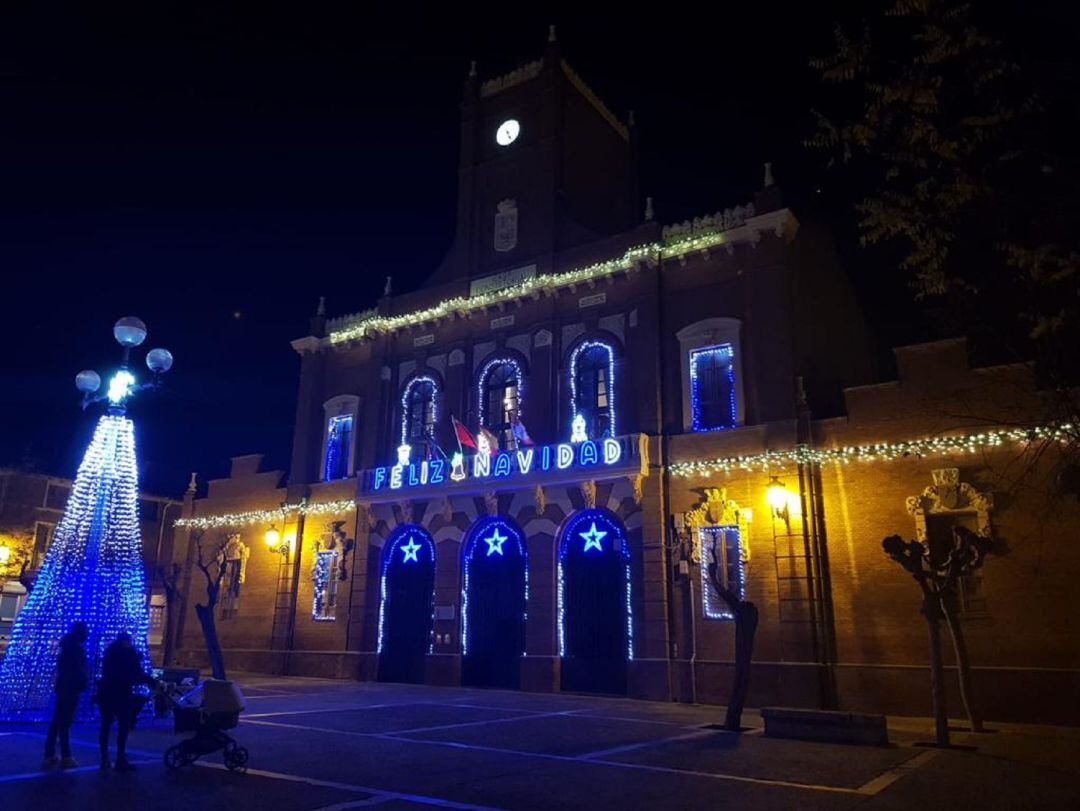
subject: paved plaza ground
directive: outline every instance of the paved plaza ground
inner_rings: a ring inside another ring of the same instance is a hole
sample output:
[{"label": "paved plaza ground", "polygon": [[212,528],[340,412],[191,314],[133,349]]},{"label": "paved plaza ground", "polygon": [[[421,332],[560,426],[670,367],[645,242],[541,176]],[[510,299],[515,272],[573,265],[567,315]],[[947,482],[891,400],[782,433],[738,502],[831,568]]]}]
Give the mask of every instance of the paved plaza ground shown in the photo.
[{"label": "paved plaza ground", "polygon": [[98,773],[94,726],[81,724],[74,731],[79,770],[41,772],[42,727],[0,725],[0,809],[109,809],[288,811],[423,808],[736,808],[745,809],[1080,808],[1080,729],[993,724],[994,733],[976,736],[957,732],[955,742],[978,748],[942,751],[916,745],[930,733],[927,720],[890,719],[890,748],[788,741],[763,737],[758,715],[747,713],[748,732],[734,735],[706,728],[723,718],[719,708],[591,697],[249,676],[241,677],[249,707],[235,736],[252,752],[247,775],[225,772],[218,754],[176,773],[165,772],[160,754],[178,739],[165,720],[142,726],[132,734],[131,753],[139,769],[133,774]]}]

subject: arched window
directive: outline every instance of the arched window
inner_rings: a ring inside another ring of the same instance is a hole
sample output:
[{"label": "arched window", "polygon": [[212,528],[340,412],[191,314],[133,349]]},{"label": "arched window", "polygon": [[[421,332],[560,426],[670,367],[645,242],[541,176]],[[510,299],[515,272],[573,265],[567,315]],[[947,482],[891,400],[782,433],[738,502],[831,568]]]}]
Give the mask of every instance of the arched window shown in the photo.
[{"label": "arched window", "polygon": [[482,369],[478,379],[478,413],[480,425],[489,429],[499,437],[502,449],[516,448],[516,439],[513,434],[512,424],[522,416],[523,392],[523,376],[519,364],[513,359],[497,358],[488,362]]},{"label": "arched window", "polygon": [[609,344],[599,341],[585,341],[578,345],[571,354],[570,363],[571,401],[573,418],[581,416],[584,420],[587,437],[592,440],[616,435],[614,396],[614,350]]},{"label": "arched window", "polygon": [[359,397],[352,395],[340,395],[324,402],[324,426],[321,477],[322,481],[332,481],[352,476],[354,472],[357,418],[359,407]]},{"label": "arched window", "polygon": [[401,444],[415,446],[424,445],[433,438],[437,412],[436,399],[438,387],[434,379],[427,376],[418,376],[410,380],[403,390],[402,403]]}]

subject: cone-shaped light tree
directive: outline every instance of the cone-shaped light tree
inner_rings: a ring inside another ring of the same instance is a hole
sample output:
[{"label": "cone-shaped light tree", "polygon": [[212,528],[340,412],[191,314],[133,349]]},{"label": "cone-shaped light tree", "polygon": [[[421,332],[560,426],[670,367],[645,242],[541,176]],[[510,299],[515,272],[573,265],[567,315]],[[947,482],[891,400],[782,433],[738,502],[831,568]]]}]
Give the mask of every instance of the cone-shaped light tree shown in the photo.
[{"label": "cone-shaped light tree", "polygon": [[[114,326],[114,335],[124,349],[122,367],[111,377],[104,395],[94,396],[102,384],[98,374],[86,370],[77,376],[76,385],[84,394],[83,407],[104,401],[106,407],[80,465],[60,523],[22,611],[17,616],[7,650],[0,665],[0,720],[48,720],[60,639],[75,621],[85,622],[90,630],[87,646],[91,677],[99,678],[103,650],[121,632],[129,633],[146,669],[149,665],[147,593],[138,512],[138,479],[133,423],[125,414],[127,401],[138,391],[157,385],[157,376],[171,367],[172,358],[166,349],[154,349],[145,358],[155,378],[139,386],[128,366],[131,349],[146,340],[146,326],[136,318],[123,318]],[[89,690],[80,705],[80,717],[91,714]]]}]

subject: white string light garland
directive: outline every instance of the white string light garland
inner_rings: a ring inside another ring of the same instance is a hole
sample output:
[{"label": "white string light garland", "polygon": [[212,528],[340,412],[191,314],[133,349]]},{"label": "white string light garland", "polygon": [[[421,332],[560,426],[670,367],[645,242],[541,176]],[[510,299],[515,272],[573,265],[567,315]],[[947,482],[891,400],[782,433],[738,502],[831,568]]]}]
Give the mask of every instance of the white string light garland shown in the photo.
[{"label": "white string light garland", "polygon": [[318,515],[351,511],[356,508],[356,502],[350,499],[336,501],[311,503],[305,501],[294,504],[285,504],[275,509],[257,510],[227,514],[185,518],[174,520],[174,527],[204,530],[271,522],[282,519],[284,514],[295,513],[305,515]]},{"label": "white string light garland", "polygon": [[1007,429],[955,436],[935,437],[897,442],[823,449],[817,449],[801,446],[788,450],[691,462],[678,462],[670,465],[669,470],[672,475],[682,477],[740,470],[747,471],[762,471],[774,467],[804,463],[833,463],[847,464],[853,461],[889,461],[901,458],[948,454],[971,453],[1012,443],[1046,441],[1063,443],[1072,440],[1073,427],[1070,423],[1057,426],[1040,426],[1024,429]]}]

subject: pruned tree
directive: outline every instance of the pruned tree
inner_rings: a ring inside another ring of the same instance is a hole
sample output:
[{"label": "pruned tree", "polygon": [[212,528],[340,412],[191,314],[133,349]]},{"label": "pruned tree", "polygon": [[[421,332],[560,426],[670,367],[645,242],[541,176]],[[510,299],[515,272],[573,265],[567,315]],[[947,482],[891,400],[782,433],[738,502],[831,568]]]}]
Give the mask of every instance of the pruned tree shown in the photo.
[{"label": "pruned tree", "polygon": [[180,587],[182,568],[180,564],[174,562],[170,567],[159,566],[156,572],[164,590],[166,599],[165,614],[165,627],[162,662],[164,666],[170,666],[173,662],[177,621],[176,610],[180,603]]},{"label": "pruned tree", "polygon": [[922,613],[927,625],[929,640],[931,694],[937,744],[944,747],[950,745],[945,692],[943,659],[941,649],[941,622],[946,621],[953,641],[957,664],[961,697],[973,731],[979,732],[984,729],[972,695],[969,658],[957,612],[957,596],[961,578],[972,575],[981,568],[993,545],[992,540],[963,527],[954,527],[952,546],[944,556],[934,559],[926,542],[906,541],[898,535],[887,536],[881,544],[885,553],[913,577],[922,592]]},{"label": "pruned tree", "polygon": [[217,679],[226,679],[226,674],[223,655],[217,633],[215,613],[227,571],[227,566],[224,553],[227,540],[222,540],[218,542],[212,556],[204,558],[203,534],[192,535],[196,546],[196,565],[203,574],[206,581],[206,600],[204,604],[196,603],[195,611],[202,630],[213,677]]},{"label": "pruned tree", "polygon": [[734,653],[735,671],[731,692],[725,714],[724,729],[733,732],[741,731],[741,718],[749,690],[754,644],[759,618],[757,606],[726,585],[722,577],[719,549],[719,536],[714,536],[709,552],[710,558],[707,569],[710,582],[716,594],[724,600],[733,618],[735,633]]}]

